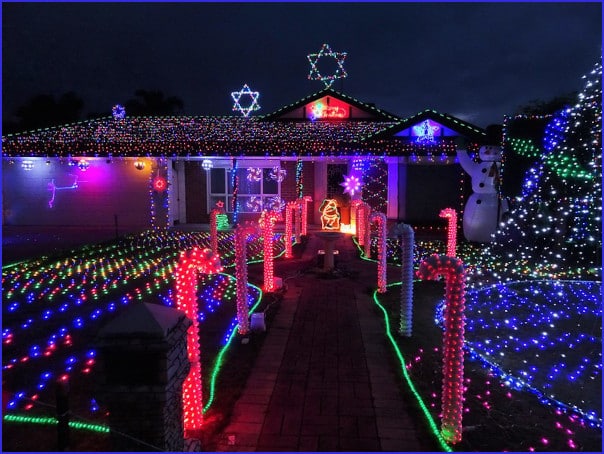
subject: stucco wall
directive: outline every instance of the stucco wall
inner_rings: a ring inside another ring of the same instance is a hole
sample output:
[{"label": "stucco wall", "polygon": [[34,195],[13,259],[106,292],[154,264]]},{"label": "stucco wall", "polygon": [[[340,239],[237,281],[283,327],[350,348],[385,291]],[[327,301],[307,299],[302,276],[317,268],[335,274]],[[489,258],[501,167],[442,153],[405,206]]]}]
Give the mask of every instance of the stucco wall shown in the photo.
[{"label": "stucco wall", "polygon": [[146,165],[143,170],[137,170],[133,165],[135,158],[115,158],[108,164],[105,158],[86,158],[90,165],[86,171],[82,171],[76,166],[69,165],[67,159],[51,158],[49,165],[44,158],[27,159],[33,162],[33,169],[25,170],[22,166],[22,159],[18,158],[13,160],[3,159],[2,170],[2,189],[3,225],[35,225],[114,226],[116,216],[119,227],[146,228],[150,227],[150,206],[149,185],[153,161],[145,158]]}]

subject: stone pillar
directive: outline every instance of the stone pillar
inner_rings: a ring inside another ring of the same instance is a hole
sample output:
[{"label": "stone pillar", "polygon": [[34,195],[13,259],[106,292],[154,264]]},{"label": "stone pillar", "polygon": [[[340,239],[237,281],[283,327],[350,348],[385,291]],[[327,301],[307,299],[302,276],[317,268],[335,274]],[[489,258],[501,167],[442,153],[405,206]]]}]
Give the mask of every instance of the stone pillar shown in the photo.
[{"label": "stone pillar", "polygon": [[100,397],[109,410],[109,422],[114,451],[154,451],[153,447],[165,451],[185,451],[182,402],[182,386],[190,368],[187,352],[187,329],[192,323],[182,311],[157,304],[136,303],[101,329],[98,336],[98,344],[100,364]]}]

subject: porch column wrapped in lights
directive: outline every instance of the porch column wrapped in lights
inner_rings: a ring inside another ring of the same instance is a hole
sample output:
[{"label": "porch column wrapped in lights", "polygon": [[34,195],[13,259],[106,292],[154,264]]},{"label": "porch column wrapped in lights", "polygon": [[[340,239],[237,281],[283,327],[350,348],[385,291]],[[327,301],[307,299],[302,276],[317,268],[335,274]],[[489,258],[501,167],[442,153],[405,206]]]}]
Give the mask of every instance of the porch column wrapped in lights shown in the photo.
[{"label": "porch column wrapped in lights", "polygon": [[312,196],[305,196],[298,200],[302,207],[301,226],[301,235],[307,235],[308,231],[308,202],[312,202]]},{"label": "porch column wrapped in lights", "polygon": [[183,385],[183,419],[185,434],[201,429],[203,421],[202,379],[200,355],[198,310],[197,297],[197,273],[212,274],[223,271],[220,261],[220,257],[208,248],[202,249],[196,247],[188,251],[181,251],[178,263],[175,270],[176,292],[176,298],[177,308],[183,311],[193,323],[187,330],[187,352],[191,367],[188,375]]},{"label": "porch column wrapped in lights", "polygon": [[291,237],[293,232],[293,224],[294,210],[296,209],[297,203],[296,201],[292,201],[287,203],[286,208],[285,233],[285,258],[291,258],[293,257]]},{"label": "porch column wrapped in lights", "polygon": [[456,257],[457,228],[457,214],[454,208],[446,208],[440,211],[439,217],[443,218],[448,219],[447,236],[447,250],[446,255],[450,257]]},{"label": "porch column wrapped in lights", "polygon": [[352,201],[351,204],[352,212],[354,213],[355,227],[355,233],[358,240],[359,245],[362,246],[364,245],[364,234],[363,227],[361,221],[361,210],[362,200],[358,199]]},{"label": "porch column wrapped in lights", "polygon": [[363,226],[364,236],[364,246],[365,254],[366,258],[371,258],[371,226],[369,220],[370,215],[371,211],[371,208],[369,204],[363,201],[362,210],[362,215],[361,217]]},{"label": "porch column wrapped in lights", "polygon": [[407,224],[399,224],[397,234],[401,239],[401,258],[402,262],[401,269],[401,290],[400,311],[399,334],[406,337],[410,337],[412,333],[413,291],[413,261],[414,233],[413,228]]},{"label": "porch column wrapped in lights", "polygon": [[259,224],[262,231],[264,246],[264,286],[263,290],[266,292],[271,292],[275,291],[274,274],[273,243],[275,222],[281,218],[280,212],[263,210],[260,219]]},{"label": "porch column wrapped in lights", "polygon": [[465,274],[463,263],[457,258],[440,255],[432,255],[421,263],[417,274],[420,279],[428,279],[435,280],[442,275],[445,279],[445,300],[443,346],[443,379],[441,432],[444,439],[451,443],[459,443],[462,439],[463,387],[463,353],[465,314]]},{"label": "porch column wrapped in lights", "polygon": [[369,224],[376,222],[378,225],[378,248],[377,271],[377,277],[378,293],[385,293],[386,291],[387,280],[386,271],[386,254],[387,250],[386,243],[386,218],[385,214],[377,212],[372,212],[369,218]]},{"label": "porch column wrapped in lights", "polygon": [[247,261],[247,236],[258,233],[258,227],[254,224],[246,223],[237,225],[234,232],[236,277],[237,309],[238,333],[242,335],[248,334],[250,329],[249,326],[248,288]]},{"label": "porch column wrapped in lights", "polygon": [[294,219],[295,223],[295,242],[297,243],[301,243],[301,224],[302,204],[300,203],[296,203],[295,206],[294,211],[295,209],[295,215]]}]

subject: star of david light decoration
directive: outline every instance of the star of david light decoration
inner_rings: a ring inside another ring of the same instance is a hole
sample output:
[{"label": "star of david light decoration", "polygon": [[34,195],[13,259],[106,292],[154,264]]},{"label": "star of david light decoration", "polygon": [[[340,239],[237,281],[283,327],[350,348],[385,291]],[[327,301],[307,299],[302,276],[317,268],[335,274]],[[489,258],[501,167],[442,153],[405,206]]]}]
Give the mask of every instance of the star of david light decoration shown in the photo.
[{"label": "star of david light decoration", "polygon": [[[343,66],[347,53],[345,52],[333,52],[328,44],[324,44],[318,53],[312,53],[307,55],[311,68],[308,78],[310,80],[319,80],[323,82],[328,89],[333,83],[335,79],[342,78],[346,78],[347,74]],[[322,57],[330,57],[335,59],[338,66],[335,74],[327,76],[321,75],[317,67],[318,60]]]},{"label": "star of david light decoration", "polygon": [[114,119],[121,119],[125,118],[126,114],[126,112],[125,108],[121,105],[120,104],[116,104],[116,105],[112,107],[112,115]]},{"label": "star of david light decoration", "polygon": [[[231,92],[231,96],[234,101],[234,104],[232,110],[241,112],[244,117],[248,117],[251,111],[260,110],[260,105],[258,104],[259,92],[252,92],[250,88],[246,83],[243,87],[240,91]],[[251,97],[251,104],[247,107],[243,107],[240,103],[240,99],[245,95]]]},{"label": "star of david light decoration", "polygon": [[361,182],[358,177],[352,175],[350,176],[344,176],[345,181],[339,185],[344,186],[344,193],[349,193],[353,197],[356,192],[360,191],[361,186]]}]

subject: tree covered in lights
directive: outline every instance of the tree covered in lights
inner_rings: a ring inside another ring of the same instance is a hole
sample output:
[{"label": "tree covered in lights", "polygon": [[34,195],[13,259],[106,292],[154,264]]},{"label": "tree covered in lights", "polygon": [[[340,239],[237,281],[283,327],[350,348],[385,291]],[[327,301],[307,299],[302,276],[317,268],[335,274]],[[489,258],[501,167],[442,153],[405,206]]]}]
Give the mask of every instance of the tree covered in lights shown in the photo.
[{"label": "tree covered in lights", "polygon": [[490,256],[496,277],[515,279],[524,277],[539,278],[583,278],[600,276],[601,266],[601,204],[602,200],[601,87],[602,66],[600,61],[585,79],[584,89],[579,94],[575,105],[559,111],[551,117],[545,128],[542,143],[533,143],[510,138],[510,144],[525,155],[532,154],[536,160],[525,176],[521,194],[517,198],[507,219],[500,227],[493,242],[486,252]]}]

